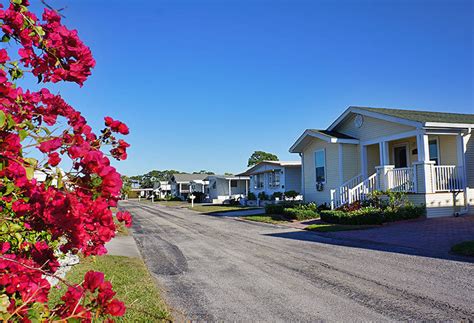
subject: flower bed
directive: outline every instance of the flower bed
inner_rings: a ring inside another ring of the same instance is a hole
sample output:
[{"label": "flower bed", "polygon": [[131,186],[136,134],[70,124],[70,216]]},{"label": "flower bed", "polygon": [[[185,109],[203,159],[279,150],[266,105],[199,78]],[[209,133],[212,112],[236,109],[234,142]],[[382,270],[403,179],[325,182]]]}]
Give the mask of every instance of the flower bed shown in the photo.
[{"label": "flower bed", "polygon": [[416,206],[406,200],[404,195],[399,193],[385,192],[376,192],[367,200],[362,203],[358,202],[349,205],[345,205],[337,210],[326,210],[320,212],[321,220],[328,223],[351,225],[365,225],[380,224],[388,222],[418,218],[425,215],[425,206]]}]

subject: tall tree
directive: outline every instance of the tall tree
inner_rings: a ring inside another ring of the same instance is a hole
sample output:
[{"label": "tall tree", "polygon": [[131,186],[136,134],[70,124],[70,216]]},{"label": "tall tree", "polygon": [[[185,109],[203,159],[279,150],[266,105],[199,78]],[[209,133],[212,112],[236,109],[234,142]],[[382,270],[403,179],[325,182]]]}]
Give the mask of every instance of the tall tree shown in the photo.
[{"label": "tall tree", "polygon": [[277,156],[271,153],[266,152],[262,151],[255,151],[250,157],[248,161],[248,165],[246,166],[250,167],[259,163],[263,161],[278,161],[279,159]]},{"label": "tall tree", "polygon": [[215,173],[211,171],[203,170],[201,170],[197,172],[193,172],[193,174],[200,174],[211,175],[215,175]]}]

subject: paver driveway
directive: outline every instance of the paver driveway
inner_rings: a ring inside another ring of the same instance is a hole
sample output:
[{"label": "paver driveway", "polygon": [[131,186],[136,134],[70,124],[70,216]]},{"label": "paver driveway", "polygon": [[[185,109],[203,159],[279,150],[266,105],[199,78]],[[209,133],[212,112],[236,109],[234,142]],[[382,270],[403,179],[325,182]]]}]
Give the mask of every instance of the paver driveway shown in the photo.
[{"label": "paver driveway", "polygon": [[229,218],[207,216],[183,209],[172,209],[159,206],[126,202],[120,205],[131,211],[134,217],[134,235],[145,261],[161,286],[166,291],[165,296],[178,320],[185,319],[239,321],[306,321],[325,320],[342,321],[369,320],[373,321],[421,319],[442,320],[474,319],[474,267],[472,263],[404,254],[404,248],[376,250],[367,244],[360,244],[356,247],[344,246],[341,241],[298,230],[248,222]]},{"label": "paver driveway", "polygon": [[328,235],[333,237],[365,240],[381,243],[397,245],[414,249],[417,253],[427,255],[443,257],[448,257],[451,246],[457,243],[468,240],[474,240],[474,216],[464,216],[460,217],[448,217],[410,221],[391,224],[375,229],[356,231],[335,232]]}]

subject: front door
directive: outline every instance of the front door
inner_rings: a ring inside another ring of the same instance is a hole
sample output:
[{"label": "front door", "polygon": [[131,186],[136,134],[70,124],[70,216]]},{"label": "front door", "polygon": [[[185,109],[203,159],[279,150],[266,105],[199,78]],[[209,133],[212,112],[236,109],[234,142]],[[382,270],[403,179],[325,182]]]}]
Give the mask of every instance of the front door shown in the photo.
[{"label": "front door", "polygon": [[407,147],[405,146],[397,146],[399,147],[394,147],[394,160],[395,168],[403,168],[408,166],[407,153]]}]

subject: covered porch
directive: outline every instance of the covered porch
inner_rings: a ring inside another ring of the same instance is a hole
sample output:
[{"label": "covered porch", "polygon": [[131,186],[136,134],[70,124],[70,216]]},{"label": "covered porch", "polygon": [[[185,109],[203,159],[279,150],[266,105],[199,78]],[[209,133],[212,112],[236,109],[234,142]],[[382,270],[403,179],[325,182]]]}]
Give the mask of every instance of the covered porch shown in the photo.
[{"label": "covered porch", "polygon": [[331,207],[336,208],[342,205],[364,199],[366,195],[376,190],[383,191],[393,191],[420,194],[427,194],[447,192],[463,192],[466,188],[466,173],[465,160],[466,144],[470,134],[453,128],[449,129],[426,129],[413,131],[392,136],[359,143],[360,163],[360,173],[348,180],[339,187],[331,192]]}]

